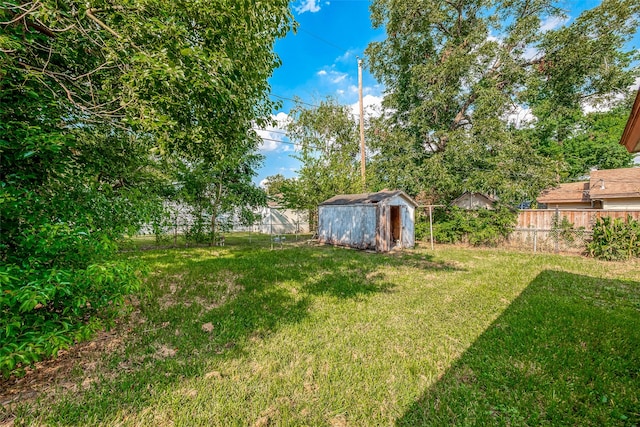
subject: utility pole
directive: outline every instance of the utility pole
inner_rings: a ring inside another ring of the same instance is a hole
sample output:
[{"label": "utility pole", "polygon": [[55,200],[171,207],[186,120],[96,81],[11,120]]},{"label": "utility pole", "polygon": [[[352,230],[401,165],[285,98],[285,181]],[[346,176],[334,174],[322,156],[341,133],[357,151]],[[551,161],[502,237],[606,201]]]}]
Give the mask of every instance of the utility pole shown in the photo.
[{"label": "utility pole", "polygon": [[361,169],[362,189],[364,193],[366,190],[365,165],[365,149],[364,126],[364,116],[363,97],[362,74],[362,60],[358,58],[358,73],[359,95],[360,135],[361,157]]}]

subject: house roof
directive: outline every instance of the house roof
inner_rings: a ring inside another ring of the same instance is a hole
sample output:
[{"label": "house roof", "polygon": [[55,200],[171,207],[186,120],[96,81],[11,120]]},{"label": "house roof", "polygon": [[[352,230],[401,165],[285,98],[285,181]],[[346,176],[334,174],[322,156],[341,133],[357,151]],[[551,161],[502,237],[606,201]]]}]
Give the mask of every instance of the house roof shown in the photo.
[{"label": "house roof", "polygon": [[598,200],[614,198],[619,198],[640,197],[640,168],[625,168],[621,169],[601,170],[591,171],[589,192],[591,200]]},{"label": "house roof", "polygon": [[629,152],[640,152],[640,87],[639,89],[628,120],[621,138],[620,143],[626,147]]},{"label": "house roof", "polygon": [[538,202],[547,204],[558,203],[570,203],[589,202],[593,200],[603,200],[617,198],[640,198],[640,168],[624,168],[622,169],[596,170],[591,172],[589,182],[582,182],[562,184],[555,188],[545,190],[537,199]]},{"label": "house roof", "polygon": [[414,200],[401,190],[384,190],[374,193],[349,194],[341,195],[337,195],[319,204],[322,206],[333,205],[373,204],[376,204],[385,200],[399,195],[405,199],[416,208],[418,205]]},{"label": "house roof", "polygon": [[558,187],[545,190],[542,193],[537,199],[538,202],[547,204],[556,203],[571,203],[590,202],[589,193],[589,182],[576,182],[572,183],[560,184]]}]

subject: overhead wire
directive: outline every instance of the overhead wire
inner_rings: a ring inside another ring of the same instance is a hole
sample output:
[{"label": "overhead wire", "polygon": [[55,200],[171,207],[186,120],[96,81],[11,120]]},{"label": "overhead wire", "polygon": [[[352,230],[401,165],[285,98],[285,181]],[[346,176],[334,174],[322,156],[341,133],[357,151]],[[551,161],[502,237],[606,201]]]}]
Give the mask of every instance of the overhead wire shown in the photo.
[{"label": "overhead wire", "polygon": [[[300,31],[338,50],[344,54],[349,53],[350,49],[345,48],[316,34],[312,32],[307,30],[299,25],[298,28]],[[306,102],[299,99],[295,99],[271,93],[270,95],[280,99],[299,103],[317,108],[319,107],[318,105],[311,103]]]},{"label": "overhead wire", "polygon": [[303,104],[317,108],[320,106],[314,104],[303,101],[299,99],[297,99],[286,97],[272,93],[269,95],[283,100],[293,101],[292,102]]},{"label": "overhead wire", "polygon": [[307,145],[307,146],[317,150],[321,150],[318,147],[312,144],[305,144],[288,141],[284,141],[270,138],[261,137],[262,140],[280,143],[290,145],[296,146],[300,146]]}]

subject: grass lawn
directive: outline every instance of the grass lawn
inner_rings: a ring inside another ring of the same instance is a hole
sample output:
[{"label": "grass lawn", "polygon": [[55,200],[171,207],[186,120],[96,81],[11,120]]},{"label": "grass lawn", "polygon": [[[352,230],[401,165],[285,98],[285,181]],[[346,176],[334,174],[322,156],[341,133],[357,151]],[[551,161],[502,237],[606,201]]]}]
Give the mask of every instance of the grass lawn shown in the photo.
[{"label": "grass lawn", "polygon": [[289,244],[275,250],[229,236],[224,247],[126,252],[123,256],[142,259],[149,267],[143,294],[136,298],[135,311],[117,330],[117,345],[88,362],[79,359],[76,368],[35,400],[7,404],[3,418],[18,425],[38,425],[211,426],[323,425],[342,426],[398,425],[640,425],[640,263],[606,263],[587,258],[446,247],[383,255],[339,248]]}]

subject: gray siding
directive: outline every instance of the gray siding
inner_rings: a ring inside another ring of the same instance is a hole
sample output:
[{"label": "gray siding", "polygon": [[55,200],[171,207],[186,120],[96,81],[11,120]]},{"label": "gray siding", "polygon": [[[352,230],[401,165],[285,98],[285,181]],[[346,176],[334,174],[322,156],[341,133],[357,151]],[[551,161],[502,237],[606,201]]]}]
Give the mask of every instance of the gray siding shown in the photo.
[{"label": "gray siding", "polygon": [[407,248],[411,248],[415,246],[415,209],[411,205],[402,206],[402,246]]},{"label": "gray siding", "polygon": [[376,227],[376,212],[375,205],[329,205],[319,207],[318,239],[322,243],[327,243],[337,245],[350,246],[364,249],[375,247]]},{"label": "gray siding", "polygon": [[415,246],[415,208],[407,202],[405,198],[399,195],[397,195],[383,202],[388,206],[401,206],[401,221],[402,229],[401,233],[402,239],[402,248],[411,248]]}]

